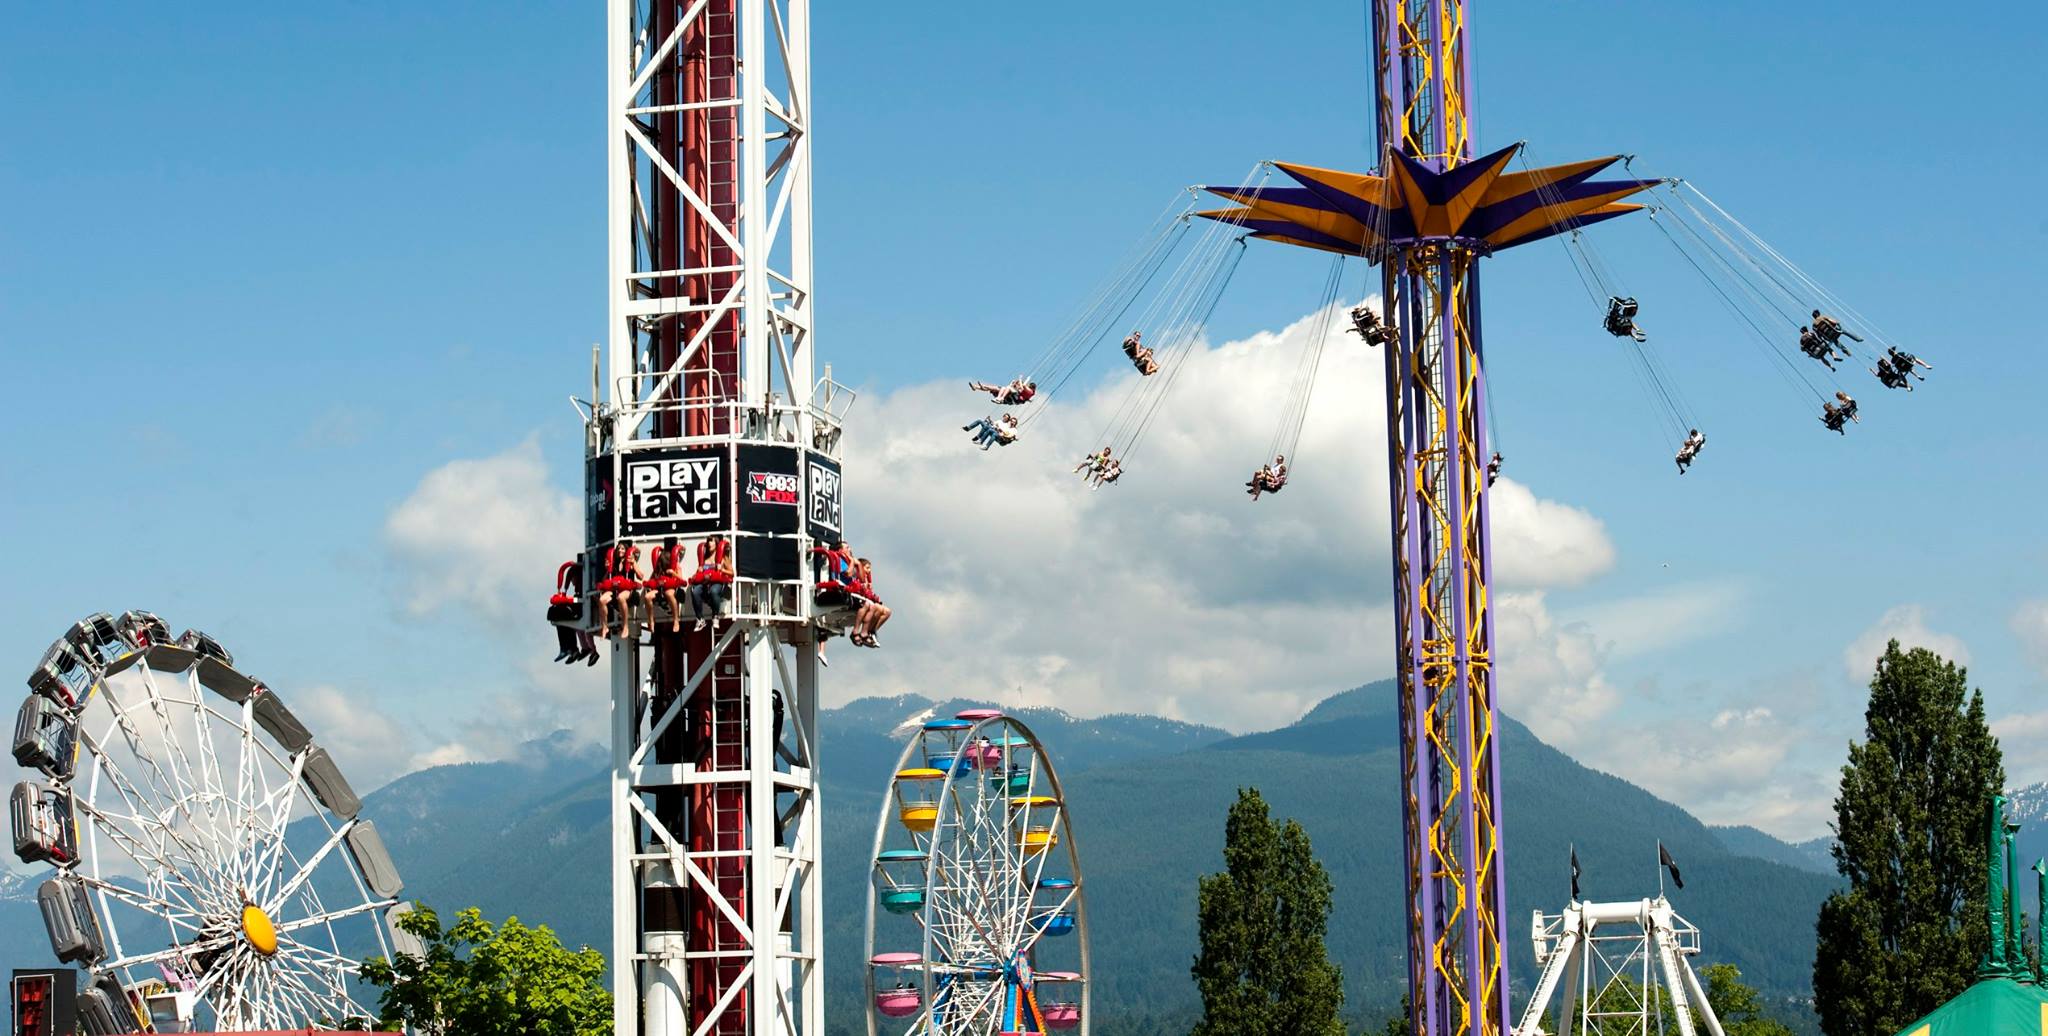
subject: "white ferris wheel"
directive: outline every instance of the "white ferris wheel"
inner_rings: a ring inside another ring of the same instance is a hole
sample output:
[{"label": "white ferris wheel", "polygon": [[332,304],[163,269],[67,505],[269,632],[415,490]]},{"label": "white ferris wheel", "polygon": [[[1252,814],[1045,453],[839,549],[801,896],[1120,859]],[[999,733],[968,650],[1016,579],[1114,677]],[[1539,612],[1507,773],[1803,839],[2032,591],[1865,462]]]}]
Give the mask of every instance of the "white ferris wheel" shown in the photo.
[{"label": "white ferris wheel", "polygon": [[102,612],[81,621],[51,645],[28,679],[32,691],[17,715],[12,748],[16,763],[40,772],[10,794],[10,820],[17,857],[53,868],[37,895],[56,959],[90,969],[91,983],[79,996],[83,1032],[278,1030],[330,1026],[373,1016],[355,983],[359,960],[418,948],[392,930],[402,883],[381,838],[331,757],[273,690],[234,668],[232,656],[208,635],[190,630],[173,639],[161,619],[146,612],[128,612],[117,620]]},{"label": "white ferris wheel", "polygon": [[1088,1030],[1089,950],[1082,872],[1063,791],[1043,744],[1025,724],[996,710],[978,709],[922,723],[908,740],[877,821],[866,929],[869,1036],[1018,1036]]}]

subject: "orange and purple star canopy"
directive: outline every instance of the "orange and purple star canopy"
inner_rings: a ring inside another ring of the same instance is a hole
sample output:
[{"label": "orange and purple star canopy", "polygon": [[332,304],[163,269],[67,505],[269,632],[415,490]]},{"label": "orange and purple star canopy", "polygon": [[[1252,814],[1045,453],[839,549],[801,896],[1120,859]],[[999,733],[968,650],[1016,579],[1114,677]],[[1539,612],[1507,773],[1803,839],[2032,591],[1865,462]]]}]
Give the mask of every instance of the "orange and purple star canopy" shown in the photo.
[{"label": "orange and purple star canopy", "polygon": [[1514,173],[1504,171],[1520,144],[1440,172],[1406,155],[1394,153],[1389,175],[1358,174],[1283,162],[1274,163],[1300,186],[1202,188],[1237,203],[1239,207],[1199,212],[1199,216],[1239,223],[1254,237],[1347,254],[1361,254],[1379,246],[1432,238],[1461,238],[1497,251],[1609,219],[1645,207],[1620,201],[1660,182],[1653,179],[1595,180],[1591,178],[1621,158],[1612,156]]}]

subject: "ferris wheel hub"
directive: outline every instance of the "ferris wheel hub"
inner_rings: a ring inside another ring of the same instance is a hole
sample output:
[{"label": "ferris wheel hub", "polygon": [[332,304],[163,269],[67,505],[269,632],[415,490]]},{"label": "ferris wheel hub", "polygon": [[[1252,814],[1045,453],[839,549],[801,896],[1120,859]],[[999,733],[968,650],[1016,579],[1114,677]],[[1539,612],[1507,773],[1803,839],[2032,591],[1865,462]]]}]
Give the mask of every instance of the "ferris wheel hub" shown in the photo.
[{"label": "ferris wheel hub", "polygon": [[259,953],[266,957],[275,956],[279,945],[278,935],[272,919],[256,904],[246,904],[241,911],[241,932],[245,941]]}]

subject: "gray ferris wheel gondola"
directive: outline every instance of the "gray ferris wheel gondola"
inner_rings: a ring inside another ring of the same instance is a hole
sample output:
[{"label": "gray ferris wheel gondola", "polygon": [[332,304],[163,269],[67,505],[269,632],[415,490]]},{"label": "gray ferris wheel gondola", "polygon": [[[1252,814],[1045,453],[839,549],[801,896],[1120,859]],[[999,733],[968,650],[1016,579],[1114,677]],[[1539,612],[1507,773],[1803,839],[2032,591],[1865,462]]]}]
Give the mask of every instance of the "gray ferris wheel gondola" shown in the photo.
[{"label": "gray ferris wheel gondola", "polygon": [[173,638],[162,620],[144,611],[82,619],[49,647],[28,678],[31,693],[16,715],[11,755],[38,777],[17,783],[8,800],[16,856],[54,869],[36,897],[57,959],[90,969],[92,980],[79,996],[80,1021],[86,1032],[128,1032],[144,1028],[151,1015],[214,1031],[299,1028],[370,1017],[353,986],[362,957],[418,947],[390,928],[403,884],[376,827],[360,814],[361,800],[304,723],[265,684],[235,669],[233,656],[212,637],[193,629]]},{"label": "gray ferris wheel gondola", "polygon": [[918,723],[899,759],[877,822],[866,923],[868,1030],[869,1036],[997,1036],[1004,1033],[1089,1032],[1089,947],[1081,862],[1063,789],[1043,744],[1023,721],[982,708]]}]

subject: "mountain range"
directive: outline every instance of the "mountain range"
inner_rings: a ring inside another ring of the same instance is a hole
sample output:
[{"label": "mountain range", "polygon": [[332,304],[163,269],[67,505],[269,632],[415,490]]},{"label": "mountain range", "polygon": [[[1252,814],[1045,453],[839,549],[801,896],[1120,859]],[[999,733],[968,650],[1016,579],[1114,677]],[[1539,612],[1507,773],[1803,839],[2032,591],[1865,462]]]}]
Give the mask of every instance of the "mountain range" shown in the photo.
[{"label": "mountain range", "polygon": [[[1198,1006],[1187,971],[1195,949],[1195,880],[1220,868],[1223,815],[1239,788],[1257,786],[1277,816],[1301,820],[1330,874],[1335,890],[1329,945],[1344,974],[1350,1016],[1373,1026],[1396,1007],[1405,981],[1397,747],[1390,682],[1381,682],[1330,697],[1288,727],[1247,735],[1147,716],[1117,715],[1082,720],[1048,708],[1012,710],[1040,735],[1061,775],[1084,867],[1093,944],[1097,1032],[1105,1036],[1139,1036],[1186,1031]],[[1825,838],[1793,846],[1751,827],[1709,825],[1617,777],[1585,768],[1504,716],[1502,730],[1510,972],[1524,991],[1535,975],[1520,919],[1561,908],[1569,893],[1566,859],[1575,845],[1587,899],[1634,899],[1656,893],[1655,843],[1661,840],[1682,866],[1687,887],[1669,892],[1678,911],[1702,928],[1707,959],[1735,962],[1785,1017],[1805,1030],[1815,910],[1836,882]],[[567,943],[608,947],[608,810],[602,750],[559,736],[527,744],[512,760],[431,768],[401,778],[365,798],[365,813],[375,818],[415,897],[447,912],[463,906],[552,926]],[[859,1032],[862,906],[875,816],[907,732],[922,719],[986,703],[905,696],[859,700],[822,714],[828,1034]],[[28,881],[0,870],[0,962],[19,967],[48,958]],[[2016,795],[2036,840],[2048,840],[2048,784]]]}]

